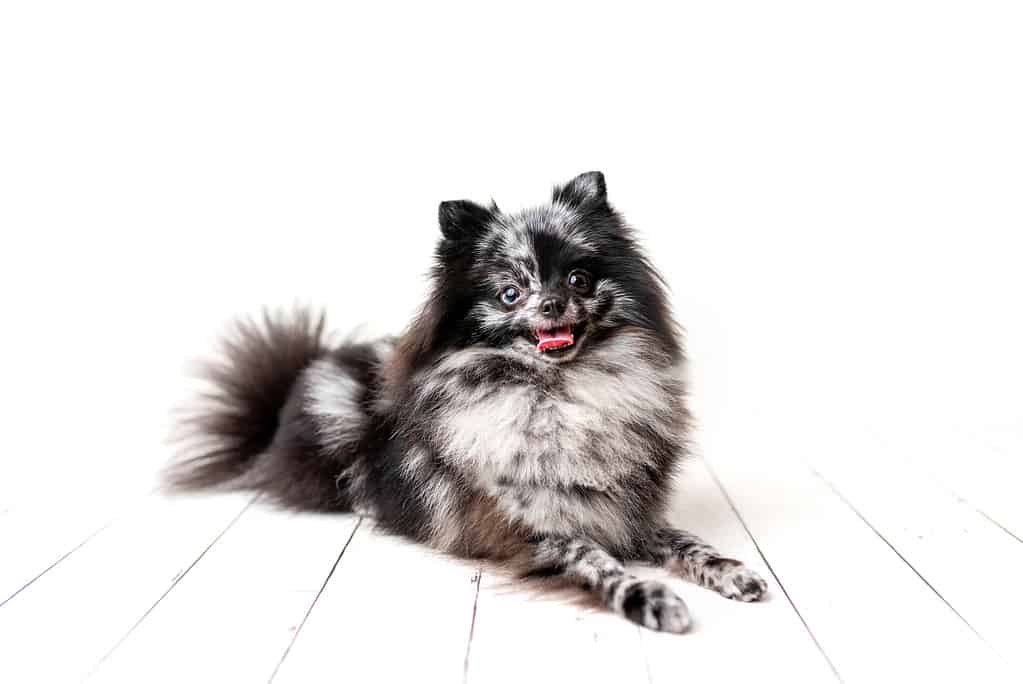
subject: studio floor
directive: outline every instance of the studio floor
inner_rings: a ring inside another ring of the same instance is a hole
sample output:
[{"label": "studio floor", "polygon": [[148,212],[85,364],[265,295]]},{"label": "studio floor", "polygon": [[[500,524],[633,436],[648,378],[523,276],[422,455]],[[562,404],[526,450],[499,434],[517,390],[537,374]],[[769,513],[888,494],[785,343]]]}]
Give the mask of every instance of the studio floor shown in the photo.
[{"label": "studio floor", "polygon": [[279,512],[248,495],[169,498],[151,489],[62,506],[46,502],[0,509],[0,681],[237,682],[582,682],[777,681],[791,682],[1014,681],[1021,669],[1019,617],[1023,612],[1023,510],[1008,483],[984,478],[985,459],[1000,463],[1020,446],[1019,434],[956,435],[928,445],[894,431],[877,430],[831,445],[829,458],[804,458],[816,446],[783,440],[780,427],[751,421],[712,443],[716,457],[695,456],[680,481],[672,520],[753,566],[770,582],[770,598],[761,604],[739,604],[678,580],[671,579],[694,613],[694,629],[683,636],[657,634],[559,599],[529,596],[490,568],[445,558],[375,531],[371,522],[352,515],[322,516]]}]

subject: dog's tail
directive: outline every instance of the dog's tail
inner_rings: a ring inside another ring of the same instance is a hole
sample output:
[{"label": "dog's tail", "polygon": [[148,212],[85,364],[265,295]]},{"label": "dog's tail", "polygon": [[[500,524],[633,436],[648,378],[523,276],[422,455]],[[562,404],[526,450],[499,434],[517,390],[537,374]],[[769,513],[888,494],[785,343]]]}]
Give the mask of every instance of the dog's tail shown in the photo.
[{"label": "dog's tail", "polygon": [[367,390],[367,374],[345,362],[360,345],[350,345],[332,350],[327,345],[324,314],[300,307],[290,311],[264,312],[260,318],[238,319],[223,339],[219,357],[201,366],[200,379],[208,385],[195,403],[182,413],[174,437],[181,448],[164,475],[172,489],[187,490],[218,488],[247,489],[262,492],[279,503],[292,508],[319,510],[346,510],[350,505],[340,477],[366,422],[362,406]]}]

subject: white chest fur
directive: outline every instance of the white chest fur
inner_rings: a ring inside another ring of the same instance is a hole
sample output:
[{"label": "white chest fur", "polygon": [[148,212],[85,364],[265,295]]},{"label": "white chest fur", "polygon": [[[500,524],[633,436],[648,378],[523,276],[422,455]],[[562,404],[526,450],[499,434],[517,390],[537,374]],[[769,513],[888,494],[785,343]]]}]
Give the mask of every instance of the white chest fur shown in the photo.
[{"label": "white chest fur", "polygon": [[[637,348],[621,343],[591,360],[549,369],[556,377],[554,383],[531,384],[459,385],[457,391],[448,392],[436,431],[443,459],[496,498],[506,513],[538,530],[549,532],[602,532],[616,538],[615,527],[623,522],[611,498],[598,496],[577,496],[578,489],[607,491],[651,458],[643,443],[637,439],[637,426],[663,434],[670,441],[679,427],[678,414],[682,399],[681,369],[659,365],[632,352]],[[465,350],[445,360],[445,366],[471,363],[480,350]]]}]

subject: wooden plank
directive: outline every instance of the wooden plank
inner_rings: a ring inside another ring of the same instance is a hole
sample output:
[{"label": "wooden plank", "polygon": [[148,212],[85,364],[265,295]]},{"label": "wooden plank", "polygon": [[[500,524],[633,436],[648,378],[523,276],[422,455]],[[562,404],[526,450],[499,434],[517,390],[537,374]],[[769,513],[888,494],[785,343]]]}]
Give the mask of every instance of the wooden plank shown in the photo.
[{"label": "wooden plank", "polygon": [[740,559],[763,576],[770,585],[767,601],[747,604],[728,600],[711,591],[677,580],[673,584],[692,610],[694,622],[691,632],[682,636],[659,634],[644,630],[641,634],[648,657],[653,682],[676,682],[683,678],[696,678],[727,682],[751,680],[813,682],[836,681],[831,666],[782,590],[780,585],[707,469],[702,459],[693,458],[687,465],[672,507],[671,523],[700,535],[727,555]]},{"label": "wooden plank", "polygon": [[803,449],[824,449],[828,445],[806,445],[794,440],[783,421],[748,420],[741,430],[716,432],[708,442],[716,456],[710,463],[794,604],[845,682],[904,681],[1006,681],[1008,676],[998,656],[919,576],[798,458],[809,454]]},{"label": "wooden plank", "polygon": [[0,610],[13,597],[87,543],[113,520],[120,511],[139,501],[141,495],[135,494],[129,497],[100,498],[92,500],[68,501],[56,506],[51,501],[44,504],[14,506],[0,517],[0,547],[3,557],[0,567]]},{"label": "wooden plank", "polygon": [[527,681],[602,682],[646,681],[647,675],[644,655],[637,627],[616,615],[579,606],[567,599],[526,593],[509,577],[490,571],[484,571],[481,582],[474,629],[467,661],[467,681],[483,683],[514,683]]},{"label": "wooden plank", "polygon": [[[1023,498],[1019,497],[1017,483],[1023,481],[1023,420],[1020,424],[985,429],[983,433],[967,432],[966,438],[981,445],[980,452],[985,450],[992,455],[987,463],[978,463],[973,466],[974,477],[977,481],[973,492],[966,498],[983,514],[1018,541],[1023,544]],[[975,449],[967,453],[974,454],[979,450]]]},{"label": "wooden plank", "polygon": [[0,609],[0,643],[5,644],[0,662],[0,681],[64,681],[81,678],[141,620],[174,587],[246,507],[251,497],[229,496],[167,498],[154,494],[130,513],[126,514]]},{"label": "wooden plank", "polygon": [[403,682],[408,681],[446,682],[461,681],[476,592],[476,567],[429,551],[417,545],[375,531],[369,521],[363,521],[272,680],[276,682],[359,681]]},{"label": "wooden plank", "polygon": [[933,425],[907,424],[892,416],[885,419],[874,419],[864,432],[872,436],[876,443],[883,443],[890,455],[916,467],[922,476],[932,479],[989,519],[1023,544],[1023,502],[1018,495],[1016,484],[1023,479],[1023,428],[1016,426],[989,426],[982,429],[975,425],[944,423],[936,430]]},{"label": "wooden plank", "polygon": [[1023,502],[1018,493],[1018,483],[1023,480],[1023,449],[1010,432],[980,434],[964,429],[950,428],[938,432],[918,431],[911,434],[904,430],[887,430],[879,435],[892,450],[924,471],[932,474],[935,479],[1020,542],[1023,538]]},{"label": "wooden plank", "polygon": [[961,499],[922,475],[919,468],[904,462],[887,444],[870,439],[859,447],[844,445],[832,458],[820,461],[816,466],[828,483],[969,625],[1004,658],[1010,661],[1023,680],[1023,656],[1019,649],[1018,615],[1023,614],[1023,595],[1014,589],[1017,581],[1013,569],[1023,569],[1023,545]]},{"label": "wooden plank", "polygon": [[100,667],[94,680],[115,682],[166,681],[267,681],[356,527],[358,517],[291,513],[256,505],[245,513],[195,567]]}]

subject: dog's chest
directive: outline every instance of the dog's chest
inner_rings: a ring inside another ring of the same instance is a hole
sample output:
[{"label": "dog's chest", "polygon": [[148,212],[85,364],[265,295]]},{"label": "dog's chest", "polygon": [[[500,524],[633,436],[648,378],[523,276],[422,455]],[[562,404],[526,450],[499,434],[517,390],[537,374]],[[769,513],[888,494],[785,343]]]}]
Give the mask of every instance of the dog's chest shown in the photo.
[{"label": "dog's chest", "polygon": [[616,515],[614,501],[600,493],[626,475],[632,464],[614,456],[614,450],[602,449],[601,444],[626,443],[623,415],[612,406],[599,407],[558,394],[552,395],[524,385],[494,393],[474,403],[452,407],[445,428],[445,456],[483,491],[492,496],[498,508],[512,520],[542,532],[610,537],[608,543],[618,543],[624,536],[622,516]]},{"label": "dog's chest", "polygon": [[490,491],[515,485],[562,488],[582,487],[603,490],[626,476],[649,457],[639,435],[671,430],[676,404],[670,385],[652,371],[641,369],[626,377],[584,369],[560,375],[556,383],[538,385],[529,383],[474,387],[453,394],[445,407],[438,431],[444,459]]},{"label": "dog's chest", "polygon": [[460,473],[461,477],[487,495],[510,520],[544,533],[586,534],[615,545],[627,537],[630,520],[626,512],[631,504],[630,484],[650,468],[653,448],[663,452],[664,445],[681,436],[679,418],[682,414],[681,383],[675,369],[644,363],[642,359],[608,368],[609,364],[573,364],[570,369],[556,369],[492,383],[467,381],[473,374],[464,372],[477,358],[468,354],[450,357],[435,375],[422,376],[419,384],[421,395],[439,397],[423,428],[430,437],[433,455]]}]

